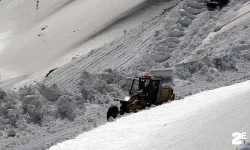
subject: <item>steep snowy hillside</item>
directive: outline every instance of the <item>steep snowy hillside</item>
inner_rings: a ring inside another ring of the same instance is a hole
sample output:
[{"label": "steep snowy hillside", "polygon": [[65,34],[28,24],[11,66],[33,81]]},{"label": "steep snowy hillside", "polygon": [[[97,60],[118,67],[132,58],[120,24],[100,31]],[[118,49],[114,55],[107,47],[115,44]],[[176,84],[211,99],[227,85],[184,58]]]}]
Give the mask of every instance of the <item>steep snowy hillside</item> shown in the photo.
[{"label": "steep snowy hillside", "polygon": [[[74,89],[73,86],[83,70],[93,73],[97,73],[109,68],[118,70],[129,76],[135,76],[152,68],[174,67],[176,75],[176,88],[179,96],[183,96],[198,92],[203,90],[210,89],[243,81],[248,80],[250,76],[249,67],[249,40],[250,36],[249,19],[249,6],[247,0],[243,1],[234,0],[221,10],[212,11],[208,11],[203,0],[197,1],[184,1],[165,14],[159,15],[149,22],[145,23],[138,28],[133,30],[122,37],[97,49],[93,50],[88,54],[74,60],[53,72],[50,77],[46,78],[44,82],[49,85],[55,83],[64,88],[70,89]],[[32,80],[37,79],[35,76]]]},{"label": "steep snowy hillside", "polygon": [[[208,11],[204,0],[167,1],[161,8],[161,13],[131,30],[124,31],[124,26],[120,29],[123,36],[119,35],[112,42],[108,42],[84,55],[72,55],[72,61],[61,66],[58,56],[69,50],[81,51],[86,52],[84,46],[76,47],[83,39],[85,35],[90,35],[83,30],[78,34],[73,23],[80,23],[76,26],[80,28],[84,25],[83,21],[78,22],[79,18],[87,17],[80,14],[86,11],[82,8],[87,1],[77,0],[73,1],[63,0],[65,1],[53,0],[54,7],[50,8],[44,7],[43,13],[37,17],[42,20],[32,20],[27,22],[18,18],[27,13],[31,13],[29,9],[25,9],[27,4],[34,6],[34,1],[19,0],[6,2],[0,7],[7,12],[14,8],[23,13],[14,12],[9,24],[0,29],[5,31],[19,20],[20,26],[15,27],[18,32],[10,31],[6,35],[11,37],[9,50],[4,48],[0,55],[0,61],[3,69],[9,68],[15,71],[29,70],[35,66],[40,71],[28,76],[24,76],[0,83],[0,87],[9,88],[16,84],[16,90],[4,92],[0,89],[0,149],[44,149],[62,141],[106,123],[106,110],[112,104],[116,104],[112,99],[126,96],[133,77],[154,68],[173,67],[175,71],[175,84],[174,91],[179,99],[198,92],[248,80],[250,76],[249,68],[250,64],[249,46],[250,30],[250,18],[249,14],[250,4],[248,0],[233,0],[221,10]],[[216,105],[223,116],[232,109],[234,100],[223,99],[223,104],[212,99],[199,105],[197,99],[189,103],[198,105],[186,110],[180,107],[183,117],[190,112],[199,110],[201,114],[196,116],[201,118],[210,114],[201,110],[213,111],[212,115],[217,111],[209,106]],[[56,63],[50,66],[49,69],[41,70],[37,62],[43,62],[47,60],[39,57],[49,55],[48,59],[57,59]],[[190,102],[184,100],[160,107],[159,111],[166,107],[178,108],[177,104],[182,106]],[[209,127],[219,130],[216,125],[221,124],[215,114],[213,118],[219,123],[214,125],[209,122],[198,122],[203,128],[205,123],[210,123]],[[134,11],[135,2],[125,5]],[[185,130],[184,125],[193,125],[186,120],[181,129]],[[235,123],[227,132],[238,127]],[[138,1],[136,7],[145,4]],[[118,22],[123,25],[123,20],[118,18]],[[77,36],[70,37],[74,32],[76,30]],[[5,19],[7,13],[0,13]],[[234,118],[241,124],[246,124],[245,120],[241,122]],[[228,119],[225,115],[225,121],[235,121]],[[154,1],[145,1],[147,5]],[[240,101],[245,103],[245,96]],[[229,106],[219,109],[219,106]],[[179,113],[174,109],[172,113]],[[207,139],[205,135],[200,138]],[[86,32],[91,32],[87,27]],[[88,3],[94,4],[94,0]],[[70,19],[64,21],[64,17]],[[38,59],[36,62],[29,61]],[[231,138],[231,135],[224,138]],[[114,28],[119,27],[114,24]]]},{"label": "steep snowy hillside", "polygon": [[[75,55],[70,58],[67,57],[64,61],[68,62],[71,58],[88,52],[92,49],[123,35],[125,30],[129,30],[135,27],[141,23],[151,18],[162,11],[164,6],[169,7],[166,3],[168,1],[156,0],[158,1],[148,0],[124,0],[120,1],[112,0],[105,1],[99,0],[39,0],[17,0],[13,1],[5,0],[0,1],[0,27],[1,25],[0,34],[0,72],[4,79],[8,78],[40,71],[45,68],[66,63],[58,59],[70,52],[74,52]],[[155,6],[162,4],[159,8]]]},{"label": "steep snowy hillside", "polygon": [[[234,150],[240,145],[232,145],[232,133],[237,132],[250,133],[250,122],[249,118],[250,112],[249,107],[250,103],[249,99],[250,93],[250,81],[209,91],[203,92],[186,98],[180,101],[175,101],[165,105],[147,110],[115,120],[114,122],[108,123],[93,130],[82,134],[71,140],[58,144],[47,150],[77,150],[81,149],[96,150],[112,150],[116,149],[125,150],[153,150],[151,149],[160,150],[214,150]],[[249,135],[247,135],[247,141],[249,141]]]}]

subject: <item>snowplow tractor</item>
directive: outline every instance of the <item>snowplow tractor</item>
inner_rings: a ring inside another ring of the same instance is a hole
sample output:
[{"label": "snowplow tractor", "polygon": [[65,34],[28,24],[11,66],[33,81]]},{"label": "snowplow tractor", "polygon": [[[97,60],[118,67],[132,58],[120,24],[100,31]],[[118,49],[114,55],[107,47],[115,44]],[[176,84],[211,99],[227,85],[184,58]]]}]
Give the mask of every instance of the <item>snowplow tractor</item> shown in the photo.
[{"label": "snowplow tractor", "polygon": [[221,9],[230,2],[228,1],[230,0],[210,0],[208,1],[207,2],[207,6],[208,10],[212,11],[216,9],[218,7]]},{"label": "snowplow tractor", "polygon": [[113,112],[115,117],[115,119],[119,112],[121,116],[125,113],[129,113],[132,112],[136,113],[137,111],[145,109],[146,107],[150,107],[152,105],[159,105],[161,104],[175,99],[175,95],[172,88],[168,85],[172,84],[173,69],[159,69],[157,70],[152,70],[151,69],[150,74],[147,74],[143,77],[137,77],[133,79],[131,87],[129,91],[129,96],[124,99],[114,99],[114,101],[119,101],[120,103],[120,107],[119,111],[115,111],[118,109],[117,105],[115,110],[114,107],[115,106],[111,106],[108,111],[107,115],[107,119],[108,121],[111,116],[114,118],[111,114],[113,114],[109,112]]}]

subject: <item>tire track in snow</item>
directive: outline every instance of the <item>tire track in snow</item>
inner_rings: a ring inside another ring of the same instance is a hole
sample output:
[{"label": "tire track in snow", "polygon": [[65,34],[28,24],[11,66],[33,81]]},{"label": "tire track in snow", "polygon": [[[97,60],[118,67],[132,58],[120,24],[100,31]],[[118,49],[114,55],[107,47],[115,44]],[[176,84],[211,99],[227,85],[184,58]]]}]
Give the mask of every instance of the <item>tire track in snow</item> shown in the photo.
[{"label": "tire track in snow", "polygon": [[[130,60],[135,54],[134,49],[138,49],[140,51],[136,51],[136,53],[140,53],[140,52],[145,50],[137,46],[141,44],[146,45],[145,41],[141,42],[140,38],[143,34],[144,33],[140,33],[138,34],[132,38],[128,37],[125,37],[125,43],[123,39],[120,39],[118,43],[115,45],[120,45],[123,41],[123,45],[116,49],[116,46],[113,46],[111,50],[110,47],[108,47],[102,50],[100,50],[94,54],[79,62],[77,63],[85,63],[80,68],[80,70],[75,68],[78,66],[77,64],[72,66],[71,73],[66,78],[62,78],[64,79],[56,82],[63,87],[71,87],[68,85],[73,83],[70,83],[76,80],[80,77],[81,71],[86,70],[92,73],[96,73],[102,71],[103,69],[108,63],[113,64],[114,65],[110,67],[113,68],[117,68],[122,65],[124,65],[127,60],[125,59],[120,63],[113,63],[119,60],[118,58],[112,60],[112,58],[116,58],[117,56],[121,56],[121,52],[122,53],[128,54],[122,57],[130,56]],[[150,28],[149,26],[147,30],[148,30],[156,24],[150,24]],[[103,57],[105,55],[108,57]],[[112,53],[112,55],[109,54]],[[108,53],[109,55],[106,54]],[[92,68],[97,68],[95,69]],[[110,62],[111,59],[111,63]]]},{"label": "tire track in snow", "polygon": [[[150,32],[150,31],[154,31],[156,27],[161,25],[164,21],[163,19],[166,15],[161,15],[151,19],[141,30],[141,26],[135,30],[130,31],[138,34],[132,33],[132,36],[129,35],[129,33],[113,42],[112,41],[113,45],[106,45],[102,47],[97,49],[92,55],[86,55],[81,57],[77,60],[75,60],[60,68],[54,72],[50,79],[46,79],[45,81],[47,84],[51,84],[55,83],[62,87],[71,87],[73,83],[80,77],[82,70],[86,70],[91,73],[97,73],[102,71],[106,68],[110,68],[117,69],[123,66],[128,66],[136,60],[141,59],[142,55],[145,51],[145,49],[150,42],[150,38],[144,40],[144,33],[146,38]],[[123,60],[122,60],[118,57],[123,57]],[[122,53],[125,54],[127,55],[122,55]]]},{"label": "tire track in snow", "polygon": [[[133,46],[135,45],[130,44],[125,44],[126,43],[133,43],[135,44],[135,40],[143,34],[141,33],[140,33],[136,36],[132,38],[126,38],[125,36],[125,40],[127,40],[127,42],[123,43],[124,41],[122,38],[122,40],[120,39],[117,45],[120,45],[122,42],[123,44],[123,45],[116,49],[117,46],[113,46],[111,50],[109,47],[102,50],[100,50],[92,55],[81,61],[78,63],[82,63],[83,60],[84,62],[85,63],[81,66],[81,70],[85,70],[85,69],[91,72],[94,72],[99,71],[100,65],[97,70],[93,70],[93,66],[99,66],[97,65],[106,60],[110,60],[114,55],[118,55],[121,51],[123,51],[127,49],[133,49]],[[61,81],[58,81],[59,84],[63,86],[64,86],[76,79],[75,76],[79,77],[81,73],[80,71],[76,76],[73,70],[77,70],[73,68],[75,68],[79,65],[75,64],[77,65],[72,64],[72,68],[73,67],[70,74],[68,75],[66,80],[64,80],[62,81],[66,83],[62,83]],[[107,58],[102,56],[104,56],[104,55],[108,56]],[[106,54],[109,54],[112,53],[112,56]],[[129,47],[126,46],[129,45]],[[64,72],[60,73],[63,74],[63,73]],[[94,56],[94,60],[93,58]],[[77,71],[79,71],[78,69]]]}]

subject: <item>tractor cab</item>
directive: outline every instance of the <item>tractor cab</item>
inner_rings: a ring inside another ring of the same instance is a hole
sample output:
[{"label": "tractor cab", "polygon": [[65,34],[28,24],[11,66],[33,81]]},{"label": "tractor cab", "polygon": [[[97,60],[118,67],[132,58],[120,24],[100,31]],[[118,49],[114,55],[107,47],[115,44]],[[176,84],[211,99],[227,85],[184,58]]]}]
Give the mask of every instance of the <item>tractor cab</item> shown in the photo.
[{"label": "tractor cab", "polygon": [[[132,83],[131,88],[129,92],[130,98],[131,101],[135,100],[135,99],[147,104],[150,105],[156,102],[159,91],[160,91],[161,79],[157,78],[154,78],[147,75],[143,76],[145,77],[140,77],[134,78]],[[151,89],[149,88],[151,87]],[[151,86],[150,85],[151,83]]]},{"label": "tractor cab", "polygon": [[130,95],[132,95],[137,92],[139,91],[146,92],[144,91],[147,86],[150,82],[153,83],[153,84],[156,88],[157,89],[157,93],[158,93],[160,84],[161,84],[161,79],[154,78],[138,77],[139,78],[134,78],[132,82],[131,88],[129,92]]}]

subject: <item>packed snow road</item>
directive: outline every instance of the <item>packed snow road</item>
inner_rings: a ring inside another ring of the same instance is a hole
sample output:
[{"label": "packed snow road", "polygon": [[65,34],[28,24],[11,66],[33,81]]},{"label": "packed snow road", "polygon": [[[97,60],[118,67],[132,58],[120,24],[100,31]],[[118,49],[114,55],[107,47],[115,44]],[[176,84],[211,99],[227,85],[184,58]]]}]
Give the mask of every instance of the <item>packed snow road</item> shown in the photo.
[{"label": "packed snow road", "polygon": [[[201,93],[186,98],[180,101],[175,101],[169,104],[143,111],[136,114],[130,115],[116,120],[99,127],[92,131],[84,133],[74,139],[59,144],[50,148],[49,150],[77,150],[81,149],[96,150],[112,150],[116,149],[127,150],[136,150],[141,149],[146,150],[150,150],[154,149],[159,150],[178,150],[185,149],[202,150],[225,150],[236,149],[239,145],[232,145],[232,133],[237,132],[243,132],[250,133],[250,122],[249,118],[250,114],[250,103],[249,99],[250,95],[250,81]],[[246,136],[249,138],[250,134]]]}]

